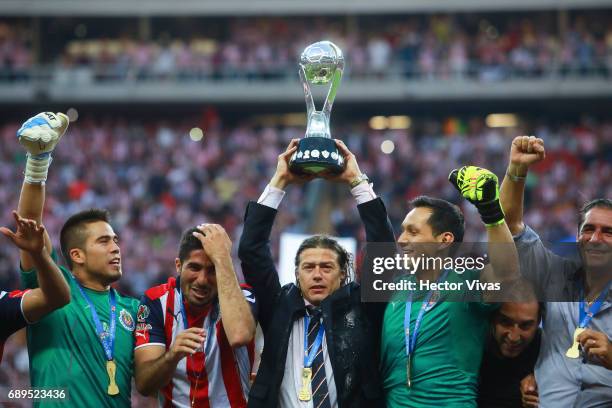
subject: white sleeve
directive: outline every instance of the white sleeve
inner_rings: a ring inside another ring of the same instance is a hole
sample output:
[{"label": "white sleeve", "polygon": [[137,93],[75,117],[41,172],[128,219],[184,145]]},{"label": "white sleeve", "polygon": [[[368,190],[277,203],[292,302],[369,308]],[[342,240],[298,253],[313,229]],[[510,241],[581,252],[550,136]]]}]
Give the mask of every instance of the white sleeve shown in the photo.
[{"label": "white sleeve", "polygon": [[268,184],[263,192],[259,198],[257,202],[260,204],[267,206],[274,209],[278,209],[281,202],[286,193],[285,191],[271,186]]},{"label": "white sleeve", "polygon": [[370,183],[361,183],[351,189],[351,193],[357,202],[358,205],[368,202],[377,198],[376,194],[373,190],[373,185]]}]

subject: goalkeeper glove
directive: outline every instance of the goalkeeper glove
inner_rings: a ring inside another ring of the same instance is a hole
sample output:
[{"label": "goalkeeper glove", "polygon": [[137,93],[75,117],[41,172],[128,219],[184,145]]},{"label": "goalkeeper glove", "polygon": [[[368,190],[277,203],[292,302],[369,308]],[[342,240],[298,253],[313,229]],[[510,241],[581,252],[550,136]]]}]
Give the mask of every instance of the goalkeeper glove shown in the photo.
[{"label": "goalkeeper glove", "polygon": [[475,205],[482,219],[486,226],[493,226],[498,225],[504,222],[504,214],[499,201],[499,189],[497,176],[489,170],[474,166],[465,166],[458,169],[454,169],[449,175],[449,180],[454,187],[462,194],[462,196]]},{"label": "goalkeeper glove", "polygon": [[27,158],[25,174],[25,181],[29,183],[44,183],[47,178],[48,168],[51,162],[51,153],[67,129],[69,122],[68,117],[62,113],[43,112],[27,120],[17,132],[17,137],[20,143],[27,150]]}]

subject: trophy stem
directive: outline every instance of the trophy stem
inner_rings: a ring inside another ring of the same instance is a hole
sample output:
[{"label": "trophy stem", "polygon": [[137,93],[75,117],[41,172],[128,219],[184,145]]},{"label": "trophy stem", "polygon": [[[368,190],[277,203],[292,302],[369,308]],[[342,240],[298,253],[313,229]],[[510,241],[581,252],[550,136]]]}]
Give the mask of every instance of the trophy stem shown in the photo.
[{"label": "trophy stem", "polygon": [[307,116],[308,122],[310,122],[310,118],[312,114],[316,111],[315,109],[315,105],[312,93],[305,74],[304,68],[300,66],[299,70],[299,74],[305,96],[306,105],[307,109]]},{"label": "trophy stem", "polygon": [[331,111],[340,83],[342,76],[342,68],[340,65],[336,70],[333,76],[329,90],[326,98],[324,103],[323,110],[329,118]]},{"label": "trophy stem", "polygon": [[319,111],[314,111],[309,115],[305,137],[318,137],[331,138],[330,125],[330,116],[327,112]]}]

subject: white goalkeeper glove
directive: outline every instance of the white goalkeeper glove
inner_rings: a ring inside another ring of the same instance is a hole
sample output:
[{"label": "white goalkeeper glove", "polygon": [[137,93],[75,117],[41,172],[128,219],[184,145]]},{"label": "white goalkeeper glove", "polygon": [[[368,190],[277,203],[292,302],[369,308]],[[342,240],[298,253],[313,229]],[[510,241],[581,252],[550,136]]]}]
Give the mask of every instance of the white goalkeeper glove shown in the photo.
[{"label": "white goalkeeper glove", "polygon": [[17,132],[17,136],[20,143],[27,150],[27,158],[25,174],[25,181],[29,183],[44,183],[47,178],[48,168],[51,162],[51,153],[68,128],[69,119],[65,114],[61,113],[43,112],[27,120]]}]

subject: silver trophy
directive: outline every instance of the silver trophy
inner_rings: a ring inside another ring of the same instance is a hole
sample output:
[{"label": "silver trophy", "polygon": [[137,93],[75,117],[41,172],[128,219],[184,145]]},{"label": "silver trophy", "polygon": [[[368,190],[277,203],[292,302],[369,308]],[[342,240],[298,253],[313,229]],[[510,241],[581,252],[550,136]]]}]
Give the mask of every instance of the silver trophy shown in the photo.
[{"label": "silver trophy", "polygon": [[[307,127],[305,137],[299,141],[297,150],[292,156],[289,163],[291,172],[302,174],[318,174],[322,172],[340,173],[344,168],[344,159],[338,150],[331,136],[330,127],[330,116],[333,103],[341,80],[344,67],[344,60],[342,52],[338,46],[328,41],[322,41],[310,45],[301,53],[299,65],[299,73],[305,96],[307,111]],[[317,112],[310,85],[325,85],[331,82],[322,110]]]}]

